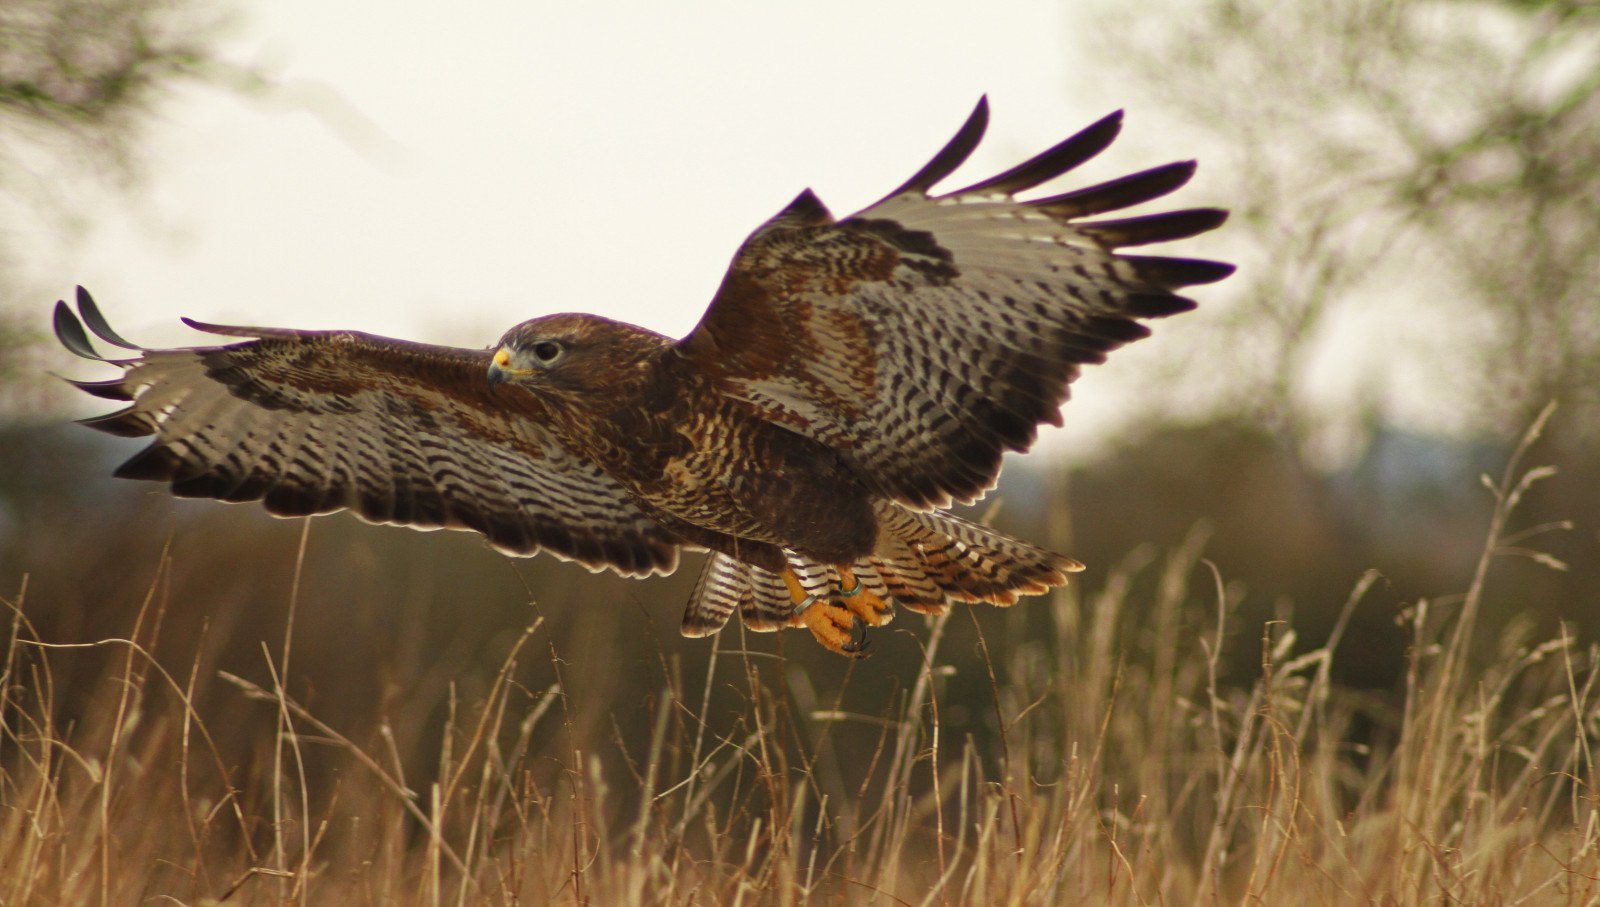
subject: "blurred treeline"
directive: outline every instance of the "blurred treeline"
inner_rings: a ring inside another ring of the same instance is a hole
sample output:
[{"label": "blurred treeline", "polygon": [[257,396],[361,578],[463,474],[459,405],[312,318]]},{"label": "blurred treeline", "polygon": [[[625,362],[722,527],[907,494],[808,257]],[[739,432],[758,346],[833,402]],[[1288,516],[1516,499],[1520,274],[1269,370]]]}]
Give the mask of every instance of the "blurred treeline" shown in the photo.
[{"label": "blurred treeline", "polygon": [[1590,639],[1600,626],[1600,331],[1600,4],[1562,0],[1503,0],[1483,3],[1350,0],[1318,4],[1216,0],[1167,16],[1141,4],[1114,13],[1094,37],[1104,71],[1096,88],[1129,92],[1126,103],[1157,106],[1179,128],[1206,136],[1197,194],[1234,211],[1219,239],[1241,268],[1176,344],[1144,354],[1143,392],[1160,399],[1164,412],[1082,480],[1108,483],[1109,494],[1068,497],[1088,546],[1107,533],[1094,499],[1129,512],[1126,541],[1173,536],[1187,517],[1216,521],[1210,551],[1226,577],[1244,582],[1257,614],[1292,602],[1299,630],[1312,636],[1329,622],[1342,576],[1363,565],[1383,571],[1392,600],[1357,631],[1354,650],[1373,655],[1372,683],[1392,671],[1396,652],[1383,618],[1398,604],[1446,593],[1469,559],[1469,527],[1489,506],[1480,477],[1503,460],[1509,443],[1552,401],[1560,406],[1536,459],[1557,469],[1524,513],[1534,540],[1496,590],[1492,619],[1500,629],[1515,621],[1573,621]]},{"label": "blurred treeline", "polygon": [[[1559,468],[1519,512],[1528,527],[1571,520],[1536,541],[1550,556],[1499,567],[1482,618],[1492,628],[1571,621],[1584,639],[1600,639],[1600,63],[1600,9],[1580,2],[1334,2],[1312,5],[1246,0],[1119,13],[1094,37],[1125,104],[1168,121],[1204,157],[1204,180],[1185,202],[1232,207],[1235,219],[1204,252],[1241,263],[1239,274],[1207,295],[1204,306],[1123,355],[1128,422],[1100,456],[1070,465],[1032,458],[1011,463],[998,493],[997,523],[1089,563],[1077,589],[1093,593],[1111,581],[1155,585],[1166,548],[1200,543],[1248,628],[1287,619],[1309,646],[1319,643],[1365,569],[1385,576],[1356,610],[1339,679],[1382,698],[1406,665],[1400,610],[1426,597],[1446,609],[1472,576],[1492,502],[1478,475],[1498,470],[1518,432],[1552,399],[1561,405],[1532,460]],[[244,704],[219,670],[272,686],[267,660],[281,659],[290,608],[295,612],[287,689],[321,719],[359,742],[391,729],[396,762],[424,773],[452,703],[474,700],[534,616],[547,618],[516,679],[532,692],[560,680],[580,722],[571,739],[641,738],[663,676],[697,690],[713,643],[679,638],[676,625],[699,560],[672,578],[635,583],[543,559],[510,561],[468,535],[367,527],[346,516],[304,522],[271,520],[256,508],[174,501],[158,488],[106,478],[133,445],[67,426],[35,406],[60,397],[39,384],[41,370],[77,367],[41,343],[48,299],[10,291],[0,358],[7,426],[0,433],[0,597],[19,602],[43,640],[66,643],[136,635],[174,675],[190,676],[213,736],[245,757],[271,705]],[[0,116],[60,146],[134,159],[139,128],[173,79],[218,79],[201,30],[172,28],[197,13],[180,2],[20,0],[0,7]],[[782,652],[786,661],[758,660],[800,705],[879,715],[915,678],[925,626],[903,613],[863,664],[834,659],[801,634],[746,636],[730,626],[718,646]],[[978,634],[1021,640],[1046,605],[1036,601],[952,620],[943,652],[960,677],[985,676]],[[55,683],[65,722],[119,652],[57,653]],[[941,707],[949,731],[981,737],[996,733],[988,684],[954,684]],[[1226,642],[1232,680],[1248,679],[1259,659],[1261,634],[1247,631]],[[29,168],[0,163],[0,184],[26,184]],[[1215,623],[1214,603],[1196,602],[1193,627]],[[717,687],[716,701],[743,708],[740,690]]]}]

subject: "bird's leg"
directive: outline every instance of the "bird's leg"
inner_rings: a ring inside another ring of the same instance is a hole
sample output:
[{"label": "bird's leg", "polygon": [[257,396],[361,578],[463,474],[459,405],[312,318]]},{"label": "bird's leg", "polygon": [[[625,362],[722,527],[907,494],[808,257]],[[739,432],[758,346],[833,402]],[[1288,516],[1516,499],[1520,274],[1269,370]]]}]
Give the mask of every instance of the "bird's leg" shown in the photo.
[{"label": "bird's leg", "polygon": [[874,627],[885,625],[893,619],[893,603],[880,597],[863,586],[850,567],[841,564],[837,568],[840,578],[840,602],[867,625]]},{"label": "bird's leg", "polygon": [[810,630],[819,643],[832,652],[849,657],[864,657],[869,647],[862,618],[853,611],[807,593],[791,569],[785,566],[781,574],[796,609],[788,622],[793,626],[803,626]]}]

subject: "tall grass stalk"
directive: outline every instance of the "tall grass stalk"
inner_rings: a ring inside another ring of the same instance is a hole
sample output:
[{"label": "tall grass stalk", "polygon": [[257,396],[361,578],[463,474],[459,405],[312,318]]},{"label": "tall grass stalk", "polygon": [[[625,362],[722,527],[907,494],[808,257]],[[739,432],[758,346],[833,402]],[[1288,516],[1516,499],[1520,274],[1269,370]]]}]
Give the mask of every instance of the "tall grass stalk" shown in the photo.
[{"label": "tall grass stalk", "polygon": [[[1337,683],[1346,630],[1381,578],[1371,572],[1354,582],[1323,645],[1305,646],[1290,619],[1247,625],[1240,617],[1241,592],[1204,558],[1205,527],[1171,552],[1136,551],[1082,600],[1065,594],[1011,620],[977,624],[977,662],[951,650],[951,613],[911,628],[922,644],[920,665],[897,679],[867,663],[802,663],[731,632],[705,647],[704,673],[663,655],[657,676],[629,676],[610,715],[574,698],[562,669],[592,652],[559,651],[540,616],[511,640],[491,683],[448,688],[435,757],[424,781],[410,781],[396,741],[421,733],[381,715],[367,731],[335,727],[293,694],[292,618],[261,682],[207,671],[203,631],[187,663],[154,658],[170,588],[166,555],[133,611],[126,639],[41,640],[26,584],[3,603],[9,617],[0,684],[0,904],[458,904],[1244,904],[1600,903],[1600,839],[1594,735],[1600,723],[1598,652],[1566,631],[1539,643],[1513,633],[1483,639],[1485,588],[1506,555],[1563,566],[1530,544],[1565,523],[1514,529],[1518,504],[1549,471],[1523,465],[1546,417],[1540,418],[1490,489],[1495,503],[1481,556],[1461,595],[1416,601],[1397,617],[1411,650],[1393,706]],[[108,652],[99,693],[67,704],[54,681],[62,658]],[[532,689],[518,679],[529,652],[551,661],[556,682]],[[879,710],[849,709],[846,690],[868,684]],[[983,714],[957,716],[954,702],[987,701]],[[222,689],[230,715],[198,704]],[[1248,675],[1229,674],[1244,650],[1255,652]]]}]

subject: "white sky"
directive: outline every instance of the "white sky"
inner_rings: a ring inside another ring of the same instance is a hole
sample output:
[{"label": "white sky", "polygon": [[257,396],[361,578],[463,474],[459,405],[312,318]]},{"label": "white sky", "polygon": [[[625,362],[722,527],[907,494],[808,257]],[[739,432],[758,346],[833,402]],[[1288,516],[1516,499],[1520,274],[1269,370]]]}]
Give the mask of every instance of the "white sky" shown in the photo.
[{"label": "white sky", "polygon": [[[155,346],[199,342],[176,322],[179,315],[226,323],[357,329],[415,339],[483,347],[516,321],[555,311],[591,311],[678,336],[694,325],[743,237],[809,185],[841,216],[872,202],[912,173],[954,133],[980,95],[989,93],[993,114],[988,138],[962,174],[981,178],[1039,151],[1129,99],[1095,94],[1084,78],[1094,62],[1073,36],[1089,33],[1090,5],[1037,2],[584,3],[328,3],[324,0],[279,0],[245,6],[223,47],[223,58],[264,69],[285,89],[257,100],[210,88],[186,88],[148,137],[148,179],[132,196],[92,195],[84,235],[42,234],[21,282],[69,294],[74,283],[86,284],[124,335]],[[1160,112],[1130,110],[1123,143],[1083,170],[1087,179],[1104,178],[1196,154],[1196,146],[1162,135]],[[1096,373],[1115,368],[1124,352],[1076,387],[1068,427],[1094,422]]]}]

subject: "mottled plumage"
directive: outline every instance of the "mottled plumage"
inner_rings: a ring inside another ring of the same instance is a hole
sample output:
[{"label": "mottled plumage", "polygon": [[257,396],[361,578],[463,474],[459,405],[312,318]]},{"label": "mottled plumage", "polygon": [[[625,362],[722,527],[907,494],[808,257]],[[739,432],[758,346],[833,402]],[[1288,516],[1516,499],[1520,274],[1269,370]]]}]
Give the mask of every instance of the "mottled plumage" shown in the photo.
[{"label": "mottled plumage", "polygon": [[1174,288],[1220,280],[1233,268],[1212,261],[1118,254],[1120,247],[1185,238],[1221,224],[1223,211],[1196,209],[1119,219],[1081,220],[1166,195],[1190,178],[1193,162],[1173,164],[1073,192],[1024,201],[1014,197],[1094,157],[1116,137],[1121,114],[1113,114],[1019,167],[954,193],[929,195],[975,149],[988,117],[982,102],[956,137],[906,184],[857,215],[836,221],[809,190],[744,242],[701,323],[682,341],[592,315],[555,314],[516,325],[490,350],[463,350],[342,332],[189,325],[246,340],[219,346],[148,351],[118,337],[80,288],[77,314],[58,302],[56,331],[70,351],[99,360],[83,325],[106,343],[134,351],[117,380],[74,383],[90,394],[131,404],[87,423],[104,431],[155,440],[116,471],[119,476],[167,481],[177,495],[263,503],[284,517],[349,509],[374,522],[476,529],[500,550],[525,556],[540,550],[628,575],[672,572],[683,547],[711,551],[682,624],[688,636],[715,633],[736,610],[753,630],[805,625],[829,649],[854,655],[864,650],[862,627],[888,621],[894,604],[936,613],[950,600],[1004,603],[1063,584],[1078,563],[936,509],[976,499],[993,486],[1005,450],[1026,451],[1042,422],[1056,423],[1078,368],[1149,332],[1137,321],[1193,308]]}]

